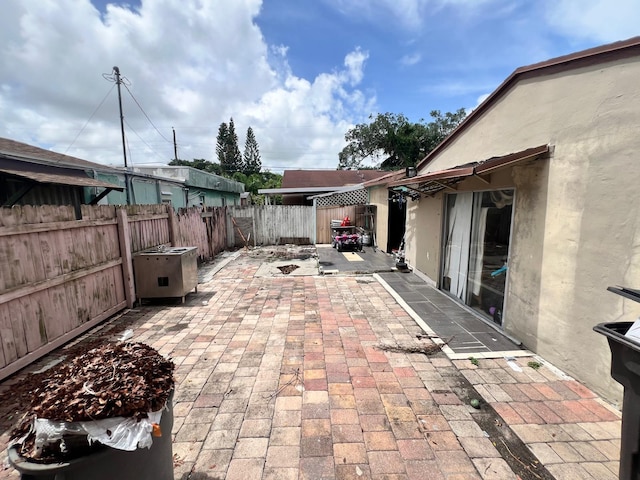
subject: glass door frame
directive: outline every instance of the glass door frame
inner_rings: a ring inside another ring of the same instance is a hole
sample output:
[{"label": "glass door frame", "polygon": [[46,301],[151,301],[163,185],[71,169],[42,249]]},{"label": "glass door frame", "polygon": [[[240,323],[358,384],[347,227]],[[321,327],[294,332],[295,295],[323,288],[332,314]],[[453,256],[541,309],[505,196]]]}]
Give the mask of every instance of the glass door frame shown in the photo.
[{"label": "glass door frame", "polygon": [[[509,229],[509,233],[508,246],[506,254],[506,259],[507,268],[510,262],[513,240],[517,191],[515,187],[507,187],[503,188],[498,188],[479,190],[464,190],[453,192],[445,192],[443,196],[442,209],[441,235],[440,248],[440,262],[437,288],[443,293],[450,297],[463,308],[489,324],[502,330],[504,326],[504,313],[500,323],[496,323],[488,314],[468,305],[468,301],[470,284],[469,279],[469,273],[471,258],[471,240],[469,242],[469,250],[467,253],[467,271],[465,275],[466,288],[465,299],[461,299],[453,293],[444,288],[445,268],[447,260],[446,253],[449,225],[449,197],[456,195],[467,193],[473,194],[472,201],[471,221],[469,225],[469,238],[471,239],[475,212],[473,210],[475,203],[475,195],[487,192],[491,192],[508,190],[513,192],[512,208]],[[508,267],[505,272],[505,285],[502,304],[502,312],[506,311],[508,287],[510,276]]]}]

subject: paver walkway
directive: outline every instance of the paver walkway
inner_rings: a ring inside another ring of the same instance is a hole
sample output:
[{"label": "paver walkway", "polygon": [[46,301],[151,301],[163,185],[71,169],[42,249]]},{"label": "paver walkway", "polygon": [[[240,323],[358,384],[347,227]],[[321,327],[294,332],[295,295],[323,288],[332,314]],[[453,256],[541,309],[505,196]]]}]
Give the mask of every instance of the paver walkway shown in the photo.
[{"label": "paver walkway", "polygon": [[[377,280],[369,276],[254,277],[262,260],[244,254],[226,266],[188,298],[184,306],[145,306],[129,313],[135,340],[148,343],[175,360],[177,385],[174,410],[175,479],[191,479],[516,479],[498,439],[477,423],[474,410],[457,393],[463,377],[502,415],[502,422],[520,436],[558,479],[616,478],[619,441],[619,415],[594,398],[593,394],[576,382],[564,379],[545,365],[536,371],[526,365],[529,359],[503,360],[480,359],[478,367],[468,360],[450,360],[441,353],[430,357],[417,353],[391,353],[375,348],[381,345],[429,345],[431,340],[415,338],[423,331]],[[19,478],[13,470],[0,471],[1,478]],[[0,441],[7,442],[6,432]]]},{"label": "paver walkway", "polygon": [[[458,443],[438,405],[418,375],[433,368],[427,356],[385,353],[373,348],[381,343],[417,344],[418,327],[376,281],[369,277],[252,278],[258,265],[243,256],[217,275],[211,286],[219,290],[203,308],[168,310],[136,329],[137,338],[151,343],[163,353],[171,354],[178,365],[177,375],[180,383],[175,408],[175,451],[184,463],[176,468],[176,478],[197,472],[215,478],[298,478],[302,479],[341,478],[439,478],[481,478],[472,461]],[[180,323],[189,326],[175,334],[163,334],[161,329]],[[490,457],[497,468],[508,469],[501,458]]]},{"label": "paver walkway", "polygon": [[527,358],[508,361],[504,359],[479,359],[477,366],[467,360],[453,360],[454,364],[518,436],[557,479],[578,479],[613,480],[618,478],[621,426],[620,413],[601,400],[592,392],[581,384],[565,376],[546,365],[533,369],[528,365],[533,359]]}]

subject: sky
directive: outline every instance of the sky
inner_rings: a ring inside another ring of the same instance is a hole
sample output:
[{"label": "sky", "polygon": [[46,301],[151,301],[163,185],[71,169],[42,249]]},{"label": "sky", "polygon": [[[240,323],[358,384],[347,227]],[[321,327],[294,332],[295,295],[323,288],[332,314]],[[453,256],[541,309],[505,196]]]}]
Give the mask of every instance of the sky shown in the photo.
[{"label": "sky", "polygon": [[178,158],[216,161],[215,146],[219,125],[233,118],[242,151],[248,126],[254,130],[265,170],[336,168],[347,130],[379,113],[405,114],[411,121],[429,120],[431,111],[472,110],[517,68],[584,49],[640,35],[640,4],[635,0],[87,0],[1,0],[0,5],[0,136],[107,165],[123,166],[123,158],[117,90],[112,67],[118,66],[124,82],[121,88],[128,166],[165,164],[174,158],[173,131],[176,135]]}]

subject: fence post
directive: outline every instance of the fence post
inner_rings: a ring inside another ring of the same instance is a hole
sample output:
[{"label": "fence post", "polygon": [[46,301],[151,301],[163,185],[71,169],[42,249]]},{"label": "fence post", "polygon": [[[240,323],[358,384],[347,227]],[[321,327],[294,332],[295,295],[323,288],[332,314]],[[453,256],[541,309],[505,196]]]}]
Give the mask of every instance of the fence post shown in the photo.
[{"label": "fence post", "polygon": [[178,245],[178,228],[176,215],[174,210],[171,205],[166,205],[166,208],[168,216],[168,227],[169,239],[171,246],[175,247],[181,245]]},{"label": "fence post", "polygon": [[254,246],[255,248],[257,244],[256,237],[257,237],[256,226],[255,218],[256,212],[256,207],[252,206],[252,220],[253,240]]},{"label": "fence post", "polygon": [[119,238],[120,250],[122,261],[123,283],[126,302],[128,308],[132,308],[134,304],[136,297],[135,287],[133,273],[132,255],[131,248],[130,233],[126,210],[125,208],[117,208],[117,215],[118,237]]}]

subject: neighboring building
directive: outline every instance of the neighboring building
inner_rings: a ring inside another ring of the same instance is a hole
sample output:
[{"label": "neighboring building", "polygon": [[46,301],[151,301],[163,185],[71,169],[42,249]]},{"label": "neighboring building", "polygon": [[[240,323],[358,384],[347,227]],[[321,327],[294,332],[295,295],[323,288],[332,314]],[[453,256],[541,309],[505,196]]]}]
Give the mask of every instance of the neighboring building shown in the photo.
[{"label": "neighboring building", "polygon": [[188,167],[174,167],[168,166],[149,168],[136,167],[129,170],[102,165],[8,139],[0,138],[0,199],[3,206],[22,205],[73,205],[78,209],[81,204],[107,204],[112,205],[141,204],[170,204],[174,207],[240,205],[240,194],[244,191],[244,184]]},{"label": "neighboring building", "polygon": [[249,192],[244,192],[240,194],[240,205],[243,206],[248,206],[252,204],[252,200],[251,193]]},{"label": "neighboring building", "polygon": [[408,262],[436,286],[537,353],[610,400],[621,399],[621,387],[610,376],[610,352],[605,338],[591,330],[597,323],[635,320],[640,313],[640,305],[606,291],[611,284],[640,288],[640,170],[638,163],[640,140],[640,37],[518,68],[437,147],[418,166],[418,176],[390,182],[389,187],[406,187],[408,192],[420,193],[420,198],[407,203],[406,253]]},{"label": "neighboring building", "polygon": [[385,175],[389,172],[377,170],[284,170],[281,188],[273,189],[260,189],[257,193],[266,195],[267,201],[270,196],[282,195],[284,205],[313,205],[312,196],[334,192],[352,186],[358,185]]},{"label": "neighboring building", "polygon": [[113,174],[117,170],[70,156],[61,154],[5,138],[0,138],[0,200],[3,206],[24,205],[72,205],[78,209],[80,205],[97,203],[106,195],[124,190],[123,186],[95,178],[98,171]]},{"label": "neighboring building", "polygon": [[[185,184],[185,201],[188,206],[218,206],[241,205],[241,196],[244,192],[244,184],[224,177],[186,166],[159,166],[155,167],[134,167],[135,172],[148,174],[158,178],[170,179]],[[179,193],[168,190],[162,192],[162,201],[174,204]]]}]

